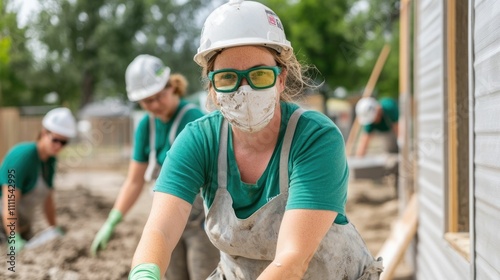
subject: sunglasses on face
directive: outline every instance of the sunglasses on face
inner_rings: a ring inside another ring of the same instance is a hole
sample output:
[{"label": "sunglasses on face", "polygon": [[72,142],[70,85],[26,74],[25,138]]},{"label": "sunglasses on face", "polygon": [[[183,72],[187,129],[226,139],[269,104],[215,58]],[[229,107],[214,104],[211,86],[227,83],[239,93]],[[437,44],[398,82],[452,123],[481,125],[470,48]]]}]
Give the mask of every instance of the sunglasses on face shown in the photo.
[{"label": "sunglasses on face", "polygon": [[155,102],[158,102],[163,96],[165,92],[165,90],[162,90],[162,91],[152,96],[145,99],[139,101],[139,103],[143,105],[144,106],[148,106]]},{"label": "sunglasses on face", "polygon": [[51,133],[49,133],[49,134],[51,138],[52,143],[56,144],[58,143],[62,146],[64,146],[68,144],[69,142],[69,140],[65,139],[61,139],[54,137],[55,136]]},{"label": "sunglasses on face", "polygon": [[281,67],[277,66],[260,66],[245,70],[223,69],[209,72],[208,77],[216,91],[224,93],[228,93],[236,91],[240,85],[242,78],[246,79],[251,88],[256,89],[266,89],[274,86],[276,82],[277,77],[282,71]]}]

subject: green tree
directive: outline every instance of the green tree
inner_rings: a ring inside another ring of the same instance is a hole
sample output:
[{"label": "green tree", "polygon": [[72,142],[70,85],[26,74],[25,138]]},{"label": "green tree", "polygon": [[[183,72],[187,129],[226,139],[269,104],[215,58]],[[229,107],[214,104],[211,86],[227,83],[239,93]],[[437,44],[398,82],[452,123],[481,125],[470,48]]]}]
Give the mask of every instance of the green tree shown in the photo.
[{"label": "green tree", "polygon": [[326,95],[332,95],[332,89],[343,87],[352,93],[360,92],[366,84],[374,65],[383,46],[387,41],[392,47],[391,53],[377,85],[377,91],[392,92],[397,93],[398,70],[397,65],[398,43],[398,12],[397,5],[400,0],[331,0],[327,1],[307,0],[294,1],[266,0],[267,5],[279,14],[285,28],[285,32],[300,60],[316,66],[319,71],[318,81],[325,81]]},{"label": "green tree", "polygon": [[26,39],[25,35],[26,31],[24,28],[18,28],[17,23],[17,11],[8,12],[7,7],[10,2],[5,0],[0,0],[0,106],[13,106],[25,102],[31,98],[26,81],[28,80],[23,74],[30,69],[32,62],[32,58],[31,54],[26,47]]},{"label": "green tree", "polygon": [[386,43],[390,46],[391,50],[379,78],[374,94],[377,96],[388,96],[397,98],[398,94],[399,66],[399,0],[351,0],[351,11],[347,19],[351,32],[347,33],[349,41],[353,42],[360,47],[355,63],[364,79],[362,86],[366,83],[371,73],[382,48]]},{"label": "green tree", "polygon": [[[191,90],[200,88],[199,71],[192,58],[196,50],[196,40],[192,40],[199,34],[200,23],[195,21],[201,9],[209,0],[188,1],[181,5],[180,1],[160,0],[139,1],[101,0],[88,1],[84,0],[47,0],[42,3],[42,10],[32,26],[46,50],[46,54],[39,67],[54,91],[58,92],[64,101],[83,106],[97,97],[118,96],[125,98],[125,69],[135,56],[141,53],[146,53],[158,56],[175,72],[179,72],[187,76],[191,84]],[[39,84],[41,88],[49,85]]]}]

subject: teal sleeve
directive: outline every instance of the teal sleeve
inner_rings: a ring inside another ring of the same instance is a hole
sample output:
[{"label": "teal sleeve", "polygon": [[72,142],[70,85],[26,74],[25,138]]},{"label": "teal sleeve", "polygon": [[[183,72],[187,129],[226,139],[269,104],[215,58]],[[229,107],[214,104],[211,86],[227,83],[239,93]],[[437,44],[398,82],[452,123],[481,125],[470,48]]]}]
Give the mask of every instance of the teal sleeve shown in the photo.
[{"label": "teal sleeve", "polygon": [[197,107],[194,108],[192,108],[187,111],[180,122],[179,125],[177,132],[177,136],[178,136],[188,123],[200,118],[205,114]]},{"label": "teal sleeve", "polygon": [[25,193],[35,181],[38,174],[37,166],[35,165],[39,162],[36,155],[36,148],[34,143],[30,144],[20,144],[13,147],[7,154],[4,159],[0,168],[0,185],[9,185],[14,186],[23,193]]},{"label": "teal sleeve", "polygon": [[[205,181],[205,176],[207,168],[207,160],[205,160],[209,151],[207,147],[213,147],[203,135],[199,125],[195,125],[197,121],[187,124],[186,126],[175,140],[171,148],[167,153],[167,156],[163,164],[158,178],[154,190],[171,194],[185,200],[190,203],[193,203],[195,198]],[[205,121],[206,126],[210,126],[209,122]]]},{"label": "teal sleeve", "polygon": [[363,131],[367,133],[371,133],[374,129],[373,125],[369,124],[371,125],[364,125],[363,127]]},{"label": "teal sleeve", "polygon": [[308,122],[299,122],[292,146],[292,151],[290,155],[289,170],[290,177],[289,198],[286,209],[306,209],[329,210],[334,211],[340,214],[336,222],[345,216],[345,206],[347,198],[349,171],[346,159],[344,141],[342,135],[336,126],[326,117],[317,112],[308,111],[303,114],[316,115],[312,116]]},{"label": "teal sleeve", "polygon": [[384,114],[386,114],[394,124],[397,122],[399,118],[399,110],[398,106],[397,101],[391,98],[385,98],[380,101],[380,102],[382,109],[383,107]]},{"label": "teal sleeve", "polygon": [[149,158],[149,116],[147,113],[140,121],[134,135],[133,152],[132,159],[135,161],[145,163],[143,162],[148,162]]}]

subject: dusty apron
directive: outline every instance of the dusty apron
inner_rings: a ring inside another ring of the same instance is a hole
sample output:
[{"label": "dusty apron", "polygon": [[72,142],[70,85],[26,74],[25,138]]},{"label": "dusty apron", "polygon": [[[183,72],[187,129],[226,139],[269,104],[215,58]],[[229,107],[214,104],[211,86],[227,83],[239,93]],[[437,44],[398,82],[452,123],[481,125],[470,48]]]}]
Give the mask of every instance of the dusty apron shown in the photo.
[{"label": "dusty apron", "polygon": [[[200,195],[197,195],[190,213],[186,227],[178,244],[173,250],[169,267],[166,274],[168,280],[200,280],[205,279],[215,268],[219,260],[219,252],[211,243],[204,230],[204,222],[205,218],[203,206],[203,200]],[[161,168],[156,159],[156,143],[155,118],[151,115],[149,118],[149,126],[150,132],[149,136],[150,150],[148,164],[144,177],[147,182],[155,181],[159,175]],[[169,142],[171,147],[176,137],[179,125],[186,112],[195,107],[193,104],[186,104],[179,112],[173,122],[169,135]]]},{"label": "dusty apron", "polygon": [[[221,260],[217,268],[208,279],[228,280],[241,279],[251,280],[256,279],[261,273],[274,259],[279,230],[288,197],[288,156],[296,125],[303,110],[299,109],[294,112],[289,121],[285,135],[280,157],[280,194],[274,198],[246,219],[238,219],[232,209],[233,202],[230,194],[227,190],[227,142],[228,126],[226,122],[222,123],[218,162],[218,177],[219,187],[211,207],[207,212],[206,225],[206,231],[211,241],[221,252]],[[376,261],[371,255],[359,234],[353,225],[349,223],[345,225],[333,224],[329,231],[320,244],[313,258],[303,279],[323,280],[328,279],[379,279],[379,275],[382,270],[382,259]]]},{"label": "dusty apron", "polygon": [[[145,173],[144,178],[146,182],[150,182],[156,180],[159,175],[161,168],[157,161],[156,156],[156,132],[155,117],[151,114],[149,117],[149,144],[150,150],[148,162],[148,166]],[[177,134],[178,128],[181,121],[186,112],[195,107],[193,104],[186,104],[179,112],[173,122],[170,130],[169,137],[169,141],[171,147],[173,143]]]},{"label": "dusty apron", "polygon": [[385,114],[384,113],[383,117],[389,128],[389,131],[385,132],[379,132],[379,136],[383,139],[384,143],[384,152],[389,153],[398,153],[399,151],[397,140],[397,136],[393,129],[394,122]]},{"label": "dusty apron", "polygon": [[397,137],[393,131],[392,130],[389,132],[387,132],[382,135],[382,136],[384,139],[385,147],[384,147],[386,152],[389,153],[398,153],[399,150],[397,141]]},{"label": "dusty apron", "polygon": [[[41,170],[40,169],[35,187],[31,191],[27,193],[22,195],[16,207],[18,218],[16,225],[16,229],[21,235],[24,239],[28,239],[32,237],[31,227],[33,223],[34,219],[35,212],[37,207],[41,206],[45,201],[47,197],[50,192],[50,190],[47,184],[43,179]],[[8,213],[0,213],[3,215],[8,215]],[[2,226],[2,231],[4,230]],[[9,233],[5,234],[8,235]]]}]

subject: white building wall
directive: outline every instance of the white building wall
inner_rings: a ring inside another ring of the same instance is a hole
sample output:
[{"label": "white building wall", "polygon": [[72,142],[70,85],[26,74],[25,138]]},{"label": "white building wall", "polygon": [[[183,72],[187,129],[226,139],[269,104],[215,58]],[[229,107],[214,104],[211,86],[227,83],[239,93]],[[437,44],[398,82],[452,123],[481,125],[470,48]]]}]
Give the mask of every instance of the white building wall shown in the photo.
[{"label": "white building wall", "polygon": [[428,0],[415,1],[416,16],[415,31],[415,54],[414,58],[415,68],[414,75],[416,111],[416,118],[415,122],[417,141],[417,176],[416,181],[419,200],[419,220],[416,265],[416,277],[423,280],[436,279],[470,279],[470,264],[449,247],[444,238],[446,214],[445,200],[446,186],[445,154],[446,150],[445,76],[445,67],[446,63],[444,50],[445,44],[445,10],[444,1]]},{"label": "white building wall", "polygon": [[475,234],[475,269],[476,279],[500,279],[500,146],[500,0],[473,0],[473,60],[473,69],[474,73],[473,86],[474,108],[473,112],[474,152],[474,168],[473,172],[475,216],[474,222]]}]

